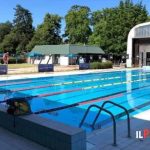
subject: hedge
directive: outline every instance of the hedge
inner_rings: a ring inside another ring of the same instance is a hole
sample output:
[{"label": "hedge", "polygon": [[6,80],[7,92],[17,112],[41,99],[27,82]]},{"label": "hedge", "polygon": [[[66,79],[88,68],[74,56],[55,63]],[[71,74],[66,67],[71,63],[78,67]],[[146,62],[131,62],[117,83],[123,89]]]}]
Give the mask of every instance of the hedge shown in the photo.
[{"label": "hedge", "polygon": [[[26,58],[20,57],[22,58],[17,58],[17,59],[14,57],[10,57],[9,60],[9,64],[13,64],[20,63],[18,64],[22,63],[26,63]],[[0,62],[3,63],[2,57],[1,59],[0,57]]]},{"label": "hedge", "polygon": [[110,61],[106,61],[108,62],[96,62],[90,63],[90,68],[93,69],[106,69],[114,67],[113,66],[112,62]]}]

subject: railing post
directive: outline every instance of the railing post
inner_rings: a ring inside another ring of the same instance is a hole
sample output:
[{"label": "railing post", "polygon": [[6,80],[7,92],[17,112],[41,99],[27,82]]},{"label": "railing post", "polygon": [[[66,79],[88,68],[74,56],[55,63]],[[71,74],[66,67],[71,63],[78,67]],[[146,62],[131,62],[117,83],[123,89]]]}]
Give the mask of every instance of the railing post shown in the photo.
[{"label": "railing post", "polygon": [[82,121],[81,119],[81,123],[79,125],[80,128],[83,124],[83,123],[85,120],[90,109],[94,107],[100,109],[100,110],[105,112],[109,114],[111,116],[113,123],[113,146],[117,146],[116,137],[116,123],[115,118],[111,112],[99,106],[95,105],[90,105],[85,113],[85,116],[84,114]]},{"label": "railing post", "polygon": [[[127,122],[128,134],[128,138],[132,137],[131,136],[131,134],[130,129],[131,131],[130,126],[130,119],[128,110],[124,107],[118,104],[111,101],[105,101],[102,105],[101,107],[104,108],[105,105],[109,103],[110,103],[124,110],[127,116]],[[92,124],[92,128],[94,129],[95,124],[98,118],[101,113],[101,111],[100,109],[96,116]]]}]

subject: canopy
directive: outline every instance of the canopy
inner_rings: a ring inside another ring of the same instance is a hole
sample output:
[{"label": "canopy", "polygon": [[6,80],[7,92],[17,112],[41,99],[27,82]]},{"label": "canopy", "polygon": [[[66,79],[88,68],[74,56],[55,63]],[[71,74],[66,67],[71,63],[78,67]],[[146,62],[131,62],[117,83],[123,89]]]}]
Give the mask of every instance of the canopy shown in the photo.
[{"label": "canopy", "polygon": [[28,57],[32,57],[43,56],[42,54],[33,52],[29,52],[28,55]]},{"label": "canopy", "polygon": [[79,55],[71,53],[66,55],[66,56],[70,58],[77,57]]},{"label": "canopy", "polygon": [[4,56],[3,55],[3,53],[0,53],[0,57]]}]

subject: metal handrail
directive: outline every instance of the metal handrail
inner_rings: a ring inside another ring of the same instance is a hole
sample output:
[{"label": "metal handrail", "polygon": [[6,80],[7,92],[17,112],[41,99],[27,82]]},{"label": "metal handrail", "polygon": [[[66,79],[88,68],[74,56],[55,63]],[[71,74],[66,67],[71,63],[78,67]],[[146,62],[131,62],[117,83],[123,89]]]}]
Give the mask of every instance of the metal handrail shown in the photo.
[{"label": "metal handrail", "polygon": [[[102,105],[101,107],[103,108],[106,104],[110,103],[122,109],[126,112],[127,118],[127,123],[128,133],[128,137],[132,137],[131,136],[130,132],[131,134],[130,129],[130,119],[128,110],[124,107],[118,104],[111,101],[105,101]],[[101,112],[101,111],[100,109],[96,116],[92,124],[92,128],[94,129],[95,124]]]},{"label": "metal handrail", "polygon": [[91,108],[95,107],[101,110],[102,111],[106,112],[106,113],[110,114],[111,117],[113,121],[113,146],[117,146],[116,141],[116,123],[114,115],[109,111],[99,106],[95,105],[90,105],[86,111],[83,118],[80,123],[79,126],[80,128],[82,126]]}]

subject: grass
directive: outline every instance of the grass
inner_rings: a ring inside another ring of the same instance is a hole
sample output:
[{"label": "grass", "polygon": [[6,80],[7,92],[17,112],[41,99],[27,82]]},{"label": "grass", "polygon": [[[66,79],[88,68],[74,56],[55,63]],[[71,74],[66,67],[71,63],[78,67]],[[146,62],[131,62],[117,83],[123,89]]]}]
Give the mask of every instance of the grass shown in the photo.
[{"label": "grass", "polygon": [[14,69],[25,68],[29,68],[37,66],[33,64],[22,63],[24,64],[9,64],[8,67],[10,69]]}]

